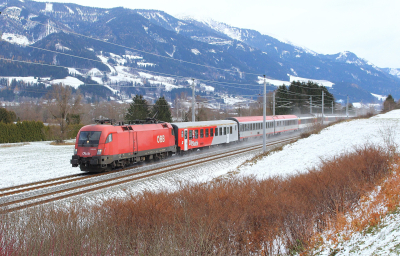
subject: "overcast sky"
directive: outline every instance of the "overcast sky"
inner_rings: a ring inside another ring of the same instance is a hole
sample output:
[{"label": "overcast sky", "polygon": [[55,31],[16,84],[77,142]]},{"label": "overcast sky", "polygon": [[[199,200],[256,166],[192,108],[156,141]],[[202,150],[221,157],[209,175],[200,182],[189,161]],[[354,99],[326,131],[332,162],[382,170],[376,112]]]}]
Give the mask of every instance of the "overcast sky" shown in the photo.
[{"label": "overcast sky", "polygon": [[69,2],[87,6],[104,7],[102,8],[123,7],[133,9],[152,9],[161,10],[173,16],[191,16],[195,18],[211,18],[217,21],[241,28],[253,29],[281,40],[288,41],[296,45],[301,46],[322,54],[331,54],[346,51],[350,51],[380,67],[400,68],[400,0],[267,0],[204,0],[198,1],[176,0],[144,0],[140,1],[124,0],[117,1],[95,0],[54,0],[50,2]]}]

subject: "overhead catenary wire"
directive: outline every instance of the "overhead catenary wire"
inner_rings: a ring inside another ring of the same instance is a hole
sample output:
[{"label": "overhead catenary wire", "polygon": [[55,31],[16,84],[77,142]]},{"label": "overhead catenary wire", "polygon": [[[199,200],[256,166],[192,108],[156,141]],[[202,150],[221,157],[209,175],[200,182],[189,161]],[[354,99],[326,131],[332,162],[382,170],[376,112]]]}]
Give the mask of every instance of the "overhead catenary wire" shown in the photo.
[{"label": "overhead catenary wire", "polygon": [[[220,70],[227,72],[236,72],[240,74],[247,74],[251,75],[262,76],[261,74],[251,73],[242,71],[226,69],[219,68],[208,65],[199,64],[199,63],[190,62],[178,59],[149,52],[122,45],[110,42],[89,36],[84,35],[79,33],[73,32],[66,29],[60,28],[55,28],[62,31],[79,36],[102,42],[108,44],[128,49],[159,57],[168,59],[181,62],[209,68]],[[63,54],[68,56],[72,56],[74,55],[71,55],[59,52],[46,49],[38,48],[39,47],[27,46],[33,48],[45,50],[51,52],[55,52],[61,54]],[[22,17],[16,17],[18,18],[33,22],[40,24],[44,26],[50,26],[50,24],[45,24],[40,22],[27,19],[26,19]],[[102,61],[86,58],[78,56],[75,56],[76,57],[88,60],[96,61],[101,63],[104,64]],[[310,89],[321,90],[318,88],[314,88],[306,87],[298,85],[292,85],[295,86]],[[12,15],[4,14],[2,14],[8,17],[12,17]],[[203,80],[201,79],[195,79],[198,80]],[[174,76],[172,75],[168,74],[170,75],[168,76]],[[207,81],[209,80],[205,80],[203,81]],[[254,86],[256,85],[252,85],[250,86]],[[145,71],[148,72],[148,70]]]},{"label": "overhead catenary wire", "polygon": [[[198,64],[198,63],[189,62],[169,57],[140,50],[122,45],[109,42],[99,39],[66,30],[61,28],[56,28],[62,31],[72,34],[103,42],[104,43],[113,45],[132,50],[160,57],[182,62],[219,70],[222,70],[228,72],[237,72],[243,74],[248,74],[260,76],[260,74],[257,74],[234,70],[227,69],[223,69],[207,65]],[[36,49],[55,53],[87,60],[92,61],[98,62],[104,64],[106,63],[102,62],[103,61],[73,55],[47,49],[27,45],[25,46],[30,47]],[[211,83],[220,85],[232,88],[244,89],[245,88],[235,87],[230,85],[234,83],[215,81],[203,79],[197,79],[195,80]],[[4,58],[0,58],[1,60],[15,61],[32,64],[36,64],[55,67],[70,68],[58,65],[53,65],[42,63],[29,62],[27,61],[13,60]],[[187,78],[174,75],[157,72],[145,69],[135,68],[131,67],[134,69],[149,73],[153,73],[160,74],[173,77],[178,77],[182,79],[189,79]],[[288,91],[285,92],[285,93],[297,95],[314,96]],[[237,85],[257,86],[261,87],[260,85],[248,84],[234,84]],[[48,26],[48,24],[44,24],[37,21],[28,20],[42,25]],[[309,89],[320,89],[318,88],[312,88],[295,85],[293,86],[301,87]],[[154,88],[152,87],[133,87],[138,89],[143,88]],[[259,89],[254,89],[246,88],[246,90],[257,90]],[[120,87],[131,87],[129,86],[125,86],[117,85]],[[3,14],[8,17],[12,17],[11,15]],[[274,85],[270,85],[270,87],[275,87]],[[20,18],[26,20],[25,18]]]},{"label": "overhead catenary wire", "polygon": [[[151,55],[158,57],[176,61],[183,63],[199,66],[214,69],[223,71],[228,72],[232,72],[245,74],[254,75],[260,76],[260,74],[246,72],[242,71],[226,69],[214,67],[209,65],[205,65],[188,61],[185,61],[180,59],[176,59],[171,57],[153,53],[126,46],[110,42],[96,38],[77,33],[70,30],[65,29],[57,27],[56,28],[56,29],[72,34],[90,39],[98,41],[104,43],[112,45],[131,50]],[[21,17],[15,17],[17,18],[36,23],[45,26],[50,26],[50,24],[45,24],[38,21],[35,21],[31,20]],[[2,13],[4,14],[0,14],[1,15],[9,17],[13,17],[14,16],[8,14]]]}]

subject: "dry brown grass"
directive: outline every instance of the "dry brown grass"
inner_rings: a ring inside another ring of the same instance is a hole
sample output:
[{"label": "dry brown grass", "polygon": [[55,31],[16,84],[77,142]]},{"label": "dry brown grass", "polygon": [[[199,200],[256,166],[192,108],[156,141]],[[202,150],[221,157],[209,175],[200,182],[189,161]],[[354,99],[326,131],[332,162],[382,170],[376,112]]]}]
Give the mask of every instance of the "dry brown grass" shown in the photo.
[{"label": "dry brown grass", "polygon": [[75,142],[68,142],[64,141],[60,142],[58,141],[54,141],[49,144],[51,145],[61,146],[68,145],[75,145]]},{"label": "dry brown grass", "polygon": [[[289,254],[303,251],[313,244],[317,235],[333,225],[340,225],[344,215],[361,199],[378,184],[390,174],[389,154],[384,149],[373,146],[364,146],[353,153],[349,153],[324,162],[320,169],[312,169],[308,173],[295,175],[288,178],[278,178],[263,180],[251,178],[224,180],[206,184],[183,185],[177,192],[145,192],[138,196],[133,196],[123,199],[109,199],[97,206],[82,208],[78,206],[58,210],[45,208],[33,210],[24,218],[7,219],[2,225],[5,239],[0,239],[0,249],[9,247],[18,252],[2,255],[82,255],[210,255]],[[398,200],[393,200],[393,207],[398,204]],[[19,241],[19,243],[10,243],[5,241]],[[393,184],[392,189],[397,187]]]},{"label": "dry brown grass", "polygon": [[[397,167],[395,167],[391,175],[378,184],[381,186],[375,188],[371,193],[361,196],[357,208],[355,208],[345,214],[341,213],[331,220],[331,226],[329,231],[323,234],[326,240],[330,241],[330,247],[333,248],[339,243],[349,239],[355,232],[368,232],[378,225],[383,218],[388,214],[397,213],[399,209],[400,201],[400,162],[398,158],[395,161]],[[311,242],[306,251],[306,253],[313,254],[312,252],[319,251],[324,240],[321,233],[317,233],[311,238]]]},{"label": "dry brown grass", "polygon": [[26,145],[28,145],[31,143],[25,142],[24,143],[20,143],[4,144],[0,144],[0,147],[4,148],[13,147],[18,147]]}]

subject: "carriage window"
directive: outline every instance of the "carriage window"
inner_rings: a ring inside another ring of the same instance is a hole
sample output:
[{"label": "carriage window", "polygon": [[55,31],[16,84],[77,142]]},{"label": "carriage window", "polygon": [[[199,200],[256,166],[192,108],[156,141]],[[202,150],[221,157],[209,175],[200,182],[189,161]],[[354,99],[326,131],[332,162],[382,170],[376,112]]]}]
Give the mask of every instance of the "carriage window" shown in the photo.
[{"label": "carriage window", "polygon": [[203,138],[204,136],[204,129],[200,129],[200,138]]},{"label": "carriage window", "polygon": [[210,128],[210,137],[211,137],[215,136],[213,134],[213,128]]},{"label": "carriage window", "polygon": [[220,126],[219,131],[220,136],[222,136],[222,126],[221,128]]},{"label": "carriage window", "polygon": [[181,134],[182,139],[184,136],[184,131],[182,129]]},{"label": "carriage window", "polygon": [[230,126],[230,134],[232,134],[232,126]]},{"label": "carriage window", "polygon": [[198,139],[198,130],[195,130],[195,139]]},{"label": "carriage window", "polygon": [[215,136],[218,136],[218,128],[215,128]]},{"label": "carriage window", "polygon": [[226,135],[226,127],[224,127],[224,135]]},{"label": "carriage window", "polygon": [[193,138],[192,133],[193,135],[193,131],[191,129],[189,132],[189,139],[192,139]]},{"label": "carriage window", "polygon": [[209,130],[208,127],[205,131],[205,137],[209,137]]},{"label": "carriage window", "polygon": [[185,137],[183,138],[187,139],[187,129],[185,132]]}]

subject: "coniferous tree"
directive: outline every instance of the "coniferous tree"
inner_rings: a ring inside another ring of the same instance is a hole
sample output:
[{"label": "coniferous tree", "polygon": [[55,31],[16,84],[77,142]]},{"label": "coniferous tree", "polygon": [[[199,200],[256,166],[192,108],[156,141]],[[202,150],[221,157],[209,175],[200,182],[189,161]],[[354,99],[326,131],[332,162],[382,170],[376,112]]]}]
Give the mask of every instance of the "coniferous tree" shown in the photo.
[{"label": "coniferous tree", "polygon": [[[309,113],[309,101],[311,95],[312,99],[313,105],[321,105],[322,101],[322,92],[324,92],[324,105],[325,111],[331,108],[335,103],[334,96],[330,93],[326,87],[319,85],[310,81],[307,83],[297,81],[293,81],[288,88],[285,85],[279,86],[276,92],[276,115],[282,114],[299,113]],[[313,113],[317,112],[321,113],[321,106],[313,109]]]},{"label": "coniferous tree", "polygon": [[383,105],[383,111],[385,112],[393,110],[395,108],[396,104],[394,100],[394,99],[390,93],[384,102]]},{"label": "coniferous tree", "polygon": [[153,117],[154,115],[156,119],[167,122],[172,122],[172,116],[171,112],[170,107],[167,101],[164,97],[159,98],[156,102],[152,109],[151,114]]},{"label": "coniferous tree", "polygon": [[147,102],[143,97],[142,95],[135,95],[134,99],[133,97],[133,102],[131,103],[127,113],[125,116],[125,120],[127,121],[132,120],[145,120],[150,114],[149,108]]},{"label": "coniferous tree", "polygon": [[0,122],[8,123],[12,123],[16,119],[16,115],[15,112],[11,111],[6,111],[8,110],[4,108],[0,108]]}]

